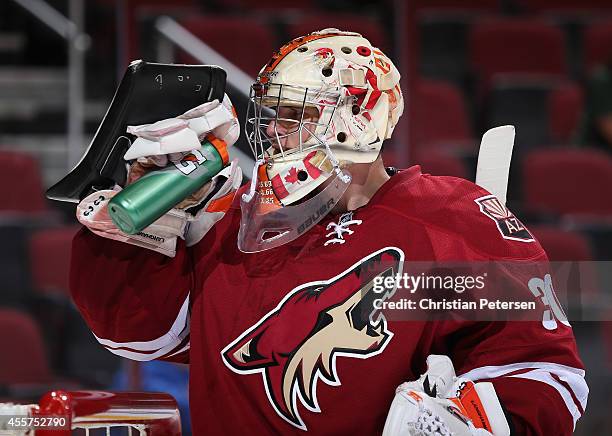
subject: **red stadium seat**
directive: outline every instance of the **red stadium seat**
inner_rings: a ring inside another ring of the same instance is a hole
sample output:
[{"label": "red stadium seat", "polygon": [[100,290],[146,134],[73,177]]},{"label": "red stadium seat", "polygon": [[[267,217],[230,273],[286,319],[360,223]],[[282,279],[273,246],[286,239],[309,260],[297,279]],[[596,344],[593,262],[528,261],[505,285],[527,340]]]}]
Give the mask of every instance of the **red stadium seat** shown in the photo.
[{"label": "red stadium seat", "polygon": [[420,165],[423,173],[427,173],[437,176],[450,176],[468,179],[469,177],[467,169],[465,165],[461,159],[453,156],[436,153],[422,153],[415,158],[415,163]]},{"label": "red stadium seat", "polygon": [[414,107],[415,118],[411,125],[414,131],[415,144],[417,148],[449,145],[454,147],[459,146],[473,148],[473,138],[467,114],[467,110],[461,92],[453,85],[447,82],[430,80],[419,80],[415,86]]},{"label": "red stadium seat", "polygon": [[[199,16],[193,16],[180,20],[180,24],[193,34],[229,60],[246,73],[254,78],[265,63],[269,59],[276,48],[276,38],[268,27],[255,21],[251,18]],[[184,63],[198,63],[189,56],[184,55],[179,57]]]},{"label": "red stadium seat", "polygon": [[594,149],[586,149],[563,148],[535,150],[527,154],[522,162],[525,205],[528,210],[536,212],[561,214],[592,215],[602,217],[612,216],[612,158],[605,152]]},{"label": "red stadium seat", "polygon": [[583,47],[585,71],[589,72],[595,67],[600,64],[606,64],[612,61],[612,20],[590,25],[584,32],[584,47]]},{"label": "red stadium seat", "polygon": [[469,37],[470,63],[479,80],[483,80],[486,88],[496,75],[519,74],[554,76],[561,77],[565,76],[567,71],[565,46],[563,33],[560,29],[545,22],[535,20],[503,19],[483,21],[474,25]]},{"label": "red stadium seat", "polygon": [[612,5],[608,0],[517,0],[517,3],[523,11],[531,13],[536,13],[540,12],[556,14],[557,13],[571,13],[592,12],[598,10],[610,9]]},{"label": "red stadium seat", "polygon": [[48,363],[40,332],[34,320],[26,314],[12,309],[0,309],[0,347],[2,351],[0,361],[0,385],[47,383],[53,379]]},{"label": "red stadium seat", "polygon": [[386,32],[385,33],[378,22],[370,18],[359,15],[316,14],[303,16],[294,23],[288,26],[287,30],[289,38],[294,38],[305,35],[314,31],[332,27],[342,30],[358,32],[370,41],[375,46],[385,51],[389,48]]},{"label": "red stadium seat", "polygon": [[566,83],[550,91],[548,98],[548,107],[550,134],[553,141],[559,144],[569,144],[575,136],[579,128],[584,108],[584,95],[581,87],[574,83]]},{"label": "red stadium seat", "polygon": [[266,10],[277,10],[298,9],[300,10],[316,8],[316,0],[293,0],[289,2],[285,0],[229,0],[236,6],[240,6],[251,9]]},{"label": "red stadium seat", "polygon": [[78,226],[70,227],[56,228],[41,230],[36,232],[31,235],[29,244],[30,250],[30,269],[32,276],[32,284],[35,290],[42,292],[54,292],[69,295],[69,277],[70,259],[72,240],[79,228]]},{"label": "red stadium seat", "polygon": [[422,12],[427,13],[431,12],[456,13],[456,12],[463,13],[483,12],[488,13],[496,13],[500,8],[500,0],[472,0],[468,1],[460,0],[417,0],[415,6],[418,12]]},{"label": "red stadium seat", "polygon": [[[114,0],[98,0],[111,8],[115,14],[119,14],[124,16],[123,25],[116,30],[124,33],[126,48],[124,57],[121,61],[126,65],[133,60],[142,58],[142,53],[143,47],[148,41],[145,35],[141,35],[145,19],[151,20],[163,15],[190,14],[197,13],[200,9],[200,2],[196,0],[125,0],[121,2]],[[112,28],[106,30],[110,33],[113,32]],[[117,4],[121,4],[119,9]]]},{"label": "red stadium seat", "polygon": [[555,227],[543,226],[529,226],[529,229],[540,243],[546,252],[550,261],[558,262],[567,261],[589,261],[594,260],[593,252],[589,242],[582,234],[574,232],[565,231]]},{"label": "red stadium seat", "polygon": [[487,11],[492,12],[498,10],[500,6],[500,0],[472,0],[468,1],[462,0],[417,0],[415,3],[418,10],[430,9],[450,11],[462,10],[473,11]]},{"label": "red stadium seat", "polygon": [[0,151],[0,212],[35,213],[45,212],[47,209],[38,161],[31,155],[25,153],[10,151]]},{"label": "red stadium seat", "polygon": [[[127,0],[124,2],[128,8],[149,7],[180,7],[184,6],[189,7],[197,5],[197,0],[171,0],[173,1],[165,0]],[[97,3],[103,4],[115,7],[117,4],[116,0],[97,0]]]},{"label": "red stadium seat", "polygon": [[[469,179],[469,173],[462,159],[451,155],[439,152],[416,152],[411,160],[412,164],[420,165],[423,173],[439,176],[451,176]],[[386,144],[382,154],[385,166],[404,167],[398,163],[397,150],[393,148],[393,145],[390,147]]]}]

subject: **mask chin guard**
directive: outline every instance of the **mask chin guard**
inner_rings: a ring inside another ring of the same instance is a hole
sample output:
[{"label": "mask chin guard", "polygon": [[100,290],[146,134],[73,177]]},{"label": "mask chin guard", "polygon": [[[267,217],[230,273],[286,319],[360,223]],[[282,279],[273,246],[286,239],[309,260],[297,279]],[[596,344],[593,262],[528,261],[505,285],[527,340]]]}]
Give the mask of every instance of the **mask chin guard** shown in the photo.
[{"label": "mask chin guard", "polygon": [[46,197],[52,200],[77,203],[95,190],[110,189],[116,184],[125,185],[127,176],[127,168],[123,157],[134,137],[126,132],[128,125],[137,125],[146,124],[173,117],[199,105],[216,99],[222,101],[224,96],[226,83],[226,72],[218,66],[198,65],[181,65],[148,63],[138,59],[129,65],[116,91],[112,101],[92,141],[79,162],[66,176],[46,191]]},{"label": "mask chin guard", "polygon": [[286,206],[281,206],[271,201],[269,197],[257,190],[253,191],[248,195],[243,195],[241,202],[241,210],[242,214],[238,238],[238,247],[240,251],[247,253],[258,252],[278,247],[294,240],[309,230],[324,218],[338,202],[351,183],[350,173],[345,169],[336,171],[334,170],[324,188],[311,198],[297,204]]}]

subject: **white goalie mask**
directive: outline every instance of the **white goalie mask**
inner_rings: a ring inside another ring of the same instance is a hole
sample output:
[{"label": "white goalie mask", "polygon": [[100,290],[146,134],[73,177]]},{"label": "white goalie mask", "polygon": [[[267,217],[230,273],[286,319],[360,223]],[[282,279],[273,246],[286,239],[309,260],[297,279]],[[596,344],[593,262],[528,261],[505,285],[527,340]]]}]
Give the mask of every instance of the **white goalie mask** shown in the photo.
[{"label": "white goalie mask", "polygon": [[400,74],[391,61],[360,34],[332,29],[326,29],[293,40],[281,48],[261,70],[251,90],[246,122],[247,138],[257,161],[250,192],[242,198],[242,219],[238,243],[241,251],[254,252],[276,247],[296,238],[320,221],[335,205],[350,184],[350,175],[345,167],[354,163],[371,163],[377,159],[384,140],[390,137],[403,111],[403,98],[399,84]]}]

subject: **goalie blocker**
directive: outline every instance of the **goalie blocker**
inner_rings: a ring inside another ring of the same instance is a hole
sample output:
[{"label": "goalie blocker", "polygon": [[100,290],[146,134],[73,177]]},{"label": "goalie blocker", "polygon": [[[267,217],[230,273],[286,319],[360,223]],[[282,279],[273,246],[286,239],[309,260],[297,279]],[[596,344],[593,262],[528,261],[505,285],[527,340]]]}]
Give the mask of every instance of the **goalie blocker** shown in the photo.
[{"label": "goalie blocker", "polygon": [[50,200],[78,203],[94,191],[113,188],[116,184],[124,187],[127,180],[127,169],[124,159],[125,154],[135,140],[135,135],[127,133],[128,126],[135,126],[167,119],[190,110],[207,102],[223,102],[226,83],[226,72],[218,66],[198,65],[177,65],[152,63],[136,60],[129,65],[116,91],[112,101],[92,141],[78,164],[63,178],[47,190],[46,195]]}]

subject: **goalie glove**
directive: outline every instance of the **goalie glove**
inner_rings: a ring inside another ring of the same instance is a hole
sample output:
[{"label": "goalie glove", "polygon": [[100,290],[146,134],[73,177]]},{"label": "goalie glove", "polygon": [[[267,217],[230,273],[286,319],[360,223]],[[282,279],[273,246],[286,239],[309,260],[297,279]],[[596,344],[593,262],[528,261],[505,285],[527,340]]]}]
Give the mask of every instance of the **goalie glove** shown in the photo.
[{"label": "goalie glove", "polygon": [[[80,202],[76,212],[78,221],[100,236],[147,248],[171,257],[175,257],[177,238],[184,238],[187,246],[195,245],[227,211],[242,180],[241,170],[234,161],[229,166],[223,169],[207,183],[149,226],[137,234],[129,235],[122,232],[114,225],[108,213],[107,206],[111,198],[121,191],[121,187],[117,186],[112,190],[102,190],[91,194]],[[225,142],[226,147],[233,145],[239,137],[239,125],[234,108],[226,93],[221,102],[216,100],[202,104],[174,118],[165,119],[151,124],[128,126],[127,131],[137,137],[125,154],[124,159],[131,162],[128,175],[127,185],[131,184],[147,172],[180,160],[186,154],[201,147],[201,141],[210,135]]]},{"label": "goalie glove", "polygon": [[165,166],[168,162],[164,155],[171,155],[175,153],[187,152],[201,148],[201,141],[209,134],[225,142],[227,147],[232,146],[238,139],[240,129],[235,110],[228,96],[224,95],[223,101],[214,100],[198,106],[174,118],[165,119],[151,124],[128,126],[127,131],[137,137],[123,157],[127,161],[145,157],[158,156],[158,166]]},{"label": "goalie glove", "polygon": [[431,355],[427,358],[428,370],[416,381],[404,383],[398,387],[385,423],[383,436],[427,436],[431,435],[442,436],[510,436],[510,429],[493,385],[489,383],[474,383],[469,380],[456,377],[452,363],[447,356]]},{"label": "goalie glove", "polygon": [[215,223],[221,219],[231,204],[242,179],[242,173],[236,162],[232,162],[229,166],[220,171],[208,184],[198,191],[199,201],[193,198],[183,201],[185,209],[174,208],[142,231],[133,235],[129,235],[122,232],[114,225],[108,213],[107,206],[111,198],[122,190],[119,186],[112,190],[102,190],[91,194],[80,202],[77,208],[77,219],[94,233],[100,236],[149,249],[163,254],[170,257],[175,257],[177,238],[185,239],[187,247],[194,245],[199,242]]}]

